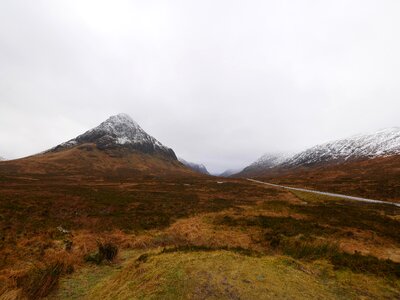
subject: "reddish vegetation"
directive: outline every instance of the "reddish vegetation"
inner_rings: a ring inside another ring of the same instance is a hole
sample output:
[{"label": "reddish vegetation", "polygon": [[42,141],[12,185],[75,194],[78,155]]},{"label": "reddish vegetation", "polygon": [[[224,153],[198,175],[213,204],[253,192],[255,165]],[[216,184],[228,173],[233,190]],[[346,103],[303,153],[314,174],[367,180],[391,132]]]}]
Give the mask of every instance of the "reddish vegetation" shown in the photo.
[{"label": "reddish vegetation", "polygon": [[323,191],[339,193],[375,199],[400,202],[400,155],[390,157],[348,162],[338,164],[317,166],[307,168],[285,169],[273,169],[246,175],[250,177],[258,178],[265,181],[291,186],[309,188]]},{"label": "reddish vegetation", "polygon": [[123,148],[110,150],[100,150],[93,144],[83,144],[76,147],[57,152],[51,152],[32,156],[16,160],[1,162],[0,167],[0,175],[10,176],[13,175],[20,176],[23,174],[27,176],[33,175],[58,176],[72,176],[77,179],[82,178],[112,178],[116,179],[142,176],[183,175],[194,175],[194,173],[178,161],[166,158],[160,155],[154,154],[148,154]]}]

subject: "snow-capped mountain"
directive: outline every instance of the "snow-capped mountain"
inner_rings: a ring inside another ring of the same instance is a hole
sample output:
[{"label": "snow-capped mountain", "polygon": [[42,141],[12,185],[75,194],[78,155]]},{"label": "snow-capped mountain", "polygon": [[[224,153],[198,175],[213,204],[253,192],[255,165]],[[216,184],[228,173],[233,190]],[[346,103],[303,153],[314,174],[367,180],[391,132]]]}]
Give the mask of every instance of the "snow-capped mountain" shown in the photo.
[{"label": "snow-capped mountain", "polygon": [[6,159],[0,156],[0,161],[4,161]]},{"label": "snow-capped mountain", "polygon": [[121,148],[129,149],[151,154],[156,153],[175,160],[177,159],[173,150],[163,145],[156,139],[145,132],[131,117],[126,114],[117,114],[119,115],[112,116],[98,126],[82,134],[77,137],[59,145],[49,150],[50,151],[57,151],[73,147],[81,144],[90,143],[94,143],[98,149],[103,150]]},{"label": "snow-capped mountain", "polygon": [[185,160],[184,159],[179,157],[178,160],[183,164],[194,171],[200,173],[204,174],[209,175],[209,173],[205,166],[203,164],[199,164],[191,162],[189,162]]},{"label": "snow-capped mountain", "polygon": [[362,134],[318,145],[297,154],[283,163],[283,165],[290,167],[305,166],[309,166],[321,163],[332,162],[341,162],[353,160],[380,157],[400,154],[400,127],[395,127],[393,128],[389,128],[370,134]]},{"label": "snow-capped mountain", "polygon": [[291,169],[299,167],[310,167],[321,164],[338,164],[344,162],[396,155],[400,155],[400,127],[394,127],[381,130],[374,133],[356,135],[351,137],[330,142],[318,145],[301,152],[294,155],[279,154],[266,154],[242,171],[237,175],[244,176],[250,176],[269,173],[272,170]]}]

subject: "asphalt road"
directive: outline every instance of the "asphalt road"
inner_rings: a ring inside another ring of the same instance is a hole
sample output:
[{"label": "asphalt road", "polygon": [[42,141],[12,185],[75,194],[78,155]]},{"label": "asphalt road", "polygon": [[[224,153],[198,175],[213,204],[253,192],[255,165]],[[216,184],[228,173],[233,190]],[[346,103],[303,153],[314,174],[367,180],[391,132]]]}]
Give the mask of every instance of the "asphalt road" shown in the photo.
[{"label": "asphalt road", "polygon": [[340,194],[331,193],[312,190],[300,188],[291,187],[274,184],[260,181],[248,178],[247,180],[257,183],[275,187],[291,190],[306,192],[316,194],[325,195],[344,199],[358,201],[372,203],[377,203],[382,204],[393,205],[399,207],[400,207],[400,203],[378,200],[364,198],[351,196]]}]

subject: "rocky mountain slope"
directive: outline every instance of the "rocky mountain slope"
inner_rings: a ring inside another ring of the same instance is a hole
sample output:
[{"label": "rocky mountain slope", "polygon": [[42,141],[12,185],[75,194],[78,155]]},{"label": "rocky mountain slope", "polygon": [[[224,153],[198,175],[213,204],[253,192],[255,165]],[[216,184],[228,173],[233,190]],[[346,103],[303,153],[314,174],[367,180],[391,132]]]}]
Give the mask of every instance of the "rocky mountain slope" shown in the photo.
[{"label": "rocky mountain slope", "polygon": [[207,169],[203,164],[199,164],[191,162],[189,162],[185,160],[184,159],[179,157],[178,160],[183,164],[194,171],[199,173],[209,175],[209,173]]},{"label": "rocky mountain slope", "polygon": [[123,148],[138,151],[149,154],[160,154],[171,159],[177,160],[177,158],[173,150],[163,145],[153,137],[148,134],[129,116],[125,114],[117,114],[119,115],[112,116],[98,126],[82,134],[77,137],[59,145],[49,150],[50,151],[58,151],[71,148],[86,143],[94,143],[98,149],[103,150]]}]

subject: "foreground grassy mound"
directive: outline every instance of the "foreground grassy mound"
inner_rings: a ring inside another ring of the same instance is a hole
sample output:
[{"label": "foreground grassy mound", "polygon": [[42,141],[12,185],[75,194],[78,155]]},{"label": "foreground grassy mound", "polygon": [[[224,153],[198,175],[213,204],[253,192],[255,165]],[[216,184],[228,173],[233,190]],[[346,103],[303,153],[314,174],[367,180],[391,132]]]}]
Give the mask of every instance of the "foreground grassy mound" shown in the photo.
[{"label": "foreground grassy mound", "polygon": [[[228,251],[218,250],[216,251],[182,251],[170,252],[154,251],[143,254],[136,252],[131,253],[131,257],[121,266],[106,266],[96,267],[97,271],[81,270],[70,277],[63,280],[57,293],[49,299],[361,299],[396,299],[400,297],[399,291],[400,281],[389,281],[376,277],[363,274],[356,274],[346,270],[334,270],[333,266],[325,261],[316,261],[312,263],[306,263],[282,256],[261,256],[245,255]],[[86,279],[97,272],[96,279],[88,280]]]}]

